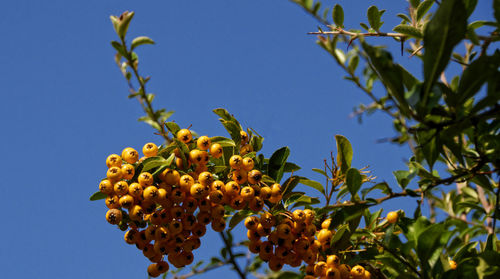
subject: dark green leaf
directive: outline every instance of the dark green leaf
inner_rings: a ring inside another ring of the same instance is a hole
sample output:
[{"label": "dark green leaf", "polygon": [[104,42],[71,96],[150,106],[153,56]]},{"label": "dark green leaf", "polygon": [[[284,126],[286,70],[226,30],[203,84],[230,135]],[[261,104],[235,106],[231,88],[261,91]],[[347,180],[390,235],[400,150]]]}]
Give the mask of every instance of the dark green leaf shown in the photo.
[{"label": "dark green leaf", "polygon": [[94,201],[104,199],[108,196],[107,195],[99,191],[98,191],[93,194],[92,195],[89,199],[90,201]]},{"label": "dark green leaf", "polygon": [[154,44],[155,42],[151,39],[148,37],[144,36],[141,36],[134,38],[131,44],[131,50],[132,50],[141,45],[148,44]]},{"label": "dark green leaf", "polygon": [[350,168],[352,160],[353,154],[352,146],[351,145],[347,138],[341,135],[337,135],[335,136],[337,148],[337,163],[340,167],[340,170],[342,174],[346,173],[349,168]]},{"label": "dark green leaf", "polygon": [[289,162],[285,162],[284,169],[282,170],[286,173],[287,172],[294,172],[300,170],[301,168],[297,165],[293,163]]},{"label": "dark green leaf", "polygon": [[424,74],[425,80],[422,97],[423,105],[426,106],[432,87],[439,76],[444,70],[448,64],[454,48],[465,36],[467,28],[467,16],[464,4],[462,0],[448,0],[442,2],[438,9],[424,30],[424,46],[425,50],[423,58],[424,64]]},{"label": "dark green leaf", "polygon": [[283,183],[282,188],[282,193],[283,197],[288,196],[298,184],[300,181],[301,177],[297,176],[291,176]]},{"label": "dark green leaf", "polygon": [[380,48],[373,47],[362,40],[362,46],[368,56],[371,65],[390,94],[399,102],[399,106],[401,113],[407,116],[411,115],[408,104],[407,103],[404,94],[403,73],[400,66],[392,62],[392,55],[388,52]]},{"label": "dark green leaf", "polygon": [[496,52],[493,56],[487,56],[485,55],[481,56],[469,65],[465,70],[460,81],[458,89],[459,101],[458,99],[457,104],[461,104],[476,94],[484,83],[495,74],[500,63],[500,53]]},{"label": "dark green leaf", "polygon": [[[445,231],[442,224],[433,224],[427,228],[418,236],[417,247],[417,254],[420,260],[423,264],[423,268],[428,267],[428,261],[433,253],[438,250],[440,243],[440,237]],[[443,248],[440,246],[439,251]]]},{"label": "dark green leaf", "polygon": [[332,16],[333,16],[333,20],[336,25],[340,27],[343,27],[344,17],[344,12],[342,7],[338,4],[336,4],[333,9]]},{"label": "dark green leaf", "polygon": [[393,31],[412,37],[419,39],[423,38],[423,34],[422,33],[419,29],[409,25],[403,24],[399,25],[397,25],[397,26],[393,28]]},{"label": "dark green leaf", "polygon": [[268,169],[268,175],[273,178],[273,179],[279,183],[283,175],[285,164],[288,157],[290,153],[290,151],[288,147],[282,147],[274,152],[269,160]]},{"label": "dark green leaf", "polygon": [[377,7],[375,6],[370,6],[368,9],[367,14],[368,20],[371,27],[372,28],[378,32],[382,24],[380,23],[381,15]]},{"label": "dark green leaf", "polygon": [[347,186],[352,196],[354,197],[359,190],[361,186],[362,182],[362,177],[360,171],[355,168],[351,168],[347,171],[346,176],[345,184],[347,185]]}]

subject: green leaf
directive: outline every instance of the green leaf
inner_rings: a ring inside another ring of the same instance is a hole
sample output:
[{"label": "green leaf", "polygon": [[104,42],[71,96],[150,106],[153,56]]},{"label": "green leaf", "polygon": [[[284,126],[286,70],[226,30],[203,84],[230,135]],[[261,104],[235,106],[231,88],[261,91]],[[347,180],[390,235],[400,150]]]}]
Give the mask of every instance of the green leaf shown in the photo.
[{"label": "green leaf", "polygon": [[355,168],[351,168],[347,171],[346,176],[345,184],[347,185],[347,186],[352,196],[354,197],[359,190],[362,184],[362,177],[360,171]]},{"label": "green leaf", "polygon": [[432,6],[435,1],[433,0],[425,0],[418,5],[417,10],[417,19],[418,21],[423,18],[423,17],[429,10]]},{"label": "green leaf", "polygon": [[435,14],[426,26],[424,33],[424,45],[425,51],[423,56],[424,66],[424,75],[425,79],[422,97],[423,105],[426,106],[432,88],[435,82],[448,64],[454,48],[465,36],[467,28],[467,16],[464,4],[462,0],[448,0],[442,2]]},{"label": "green leaf", "polygon": [[236,146],[233,140],[225,137],[220,136],[216,136],[211,138],[210,138],[212,145],[213,143],[217,143],[219,144],[223,147],[229,146],[234,147]]},{"label": "green leaf", "polygon": [[123,45],[116,41],[112,41],[111,44],[115,50],[117,50],[118,53],[124,57],[128,57],[128,55],[126,51],[123,46]]},{"label": "green leaf", "polygon": [[[423,267],[425,271],[429,265],[428,261],[433,253],[438,250],[440,243],[440,237],[445,231],[443,224],[433,224],[427,228],[418,236],[417,245],[417,254],[420,260],[423,264],[422,268]],[[441,246],[439,250],[443,249]]]},{"label": "green leaf", "polygon": [[403,23],[410,23],[411,21],[411,20],[406,14],[398,13],[397,16],[401,18],[403,21]]},{"label": "green leaf", "polygon": [[366,195],[370,192],[376,189],[382,190],[382,193],[387,194],[393,193],[389,186],[386,182],[381,182],[369,188],[365,189],[362,190],[362,199],[365,199]]},{"label": "green leaf", "polygon": [[148,44],[155,44],[155,42],[153,40],[146,36],[140,36],[135,38],[134,38],[131,44],[131,50],[132,50],[141,45]]},{"label": "green leaf", "polygon": [[273,178],[273,179],[279,183],[283,175],[285,164],[288,157],[290,153],[290,151],[288,147],[282,147],[274,152],[269,160],[268,169],[268,175]]},{"label": "green leaf", "polygon": [[231,230],[238,224],[247,217],[252,215],[254,214],[252,211],[248,210],[241,210],[234,214],[229,223],[229,230]]},{"label": "green leaf", "polygon": [[337,135],[335,136],[337,148],[337,163],[340,167],[340,170],[342,174],[346,173],[347,171],[350,167],[352,161],[353,153],[352,147],[350,143],[347,138],[341,135]]},{"label": "green leaf", "polygon": [[422,33],[419,29],[409,25],[403,24],[399,25],[397,25],[397,26],[393,28],[393,31],[412,37],[419,39],[423,38],[423,34]]},{"label": "green leaf", "polygon": [[310,180],[304,177],[300,177],[300,179],[299,183],[300,183],[307,186],[311,187],[317,190],[323,194],[323,195],[325,194],[325,190],[323,185],[320,183],[316,181],[312,180]]},{"label": "green leaf", "polygon": [[236,123],[240,128],[241,130],[241,126],[234,116],[230,114],[227,110],[220,108],[216,108],[218,109],[214,109],[213,112],[224,120],[228,121],[232,121]]},{"label": "green leaf", "polygon": [[367,14],[368,20],[371,27],[372,28],[378,32],[382,24],[380,21],[381,17],[381,15],[377,7],[375,6],[370,6],[368,9]]},{"label": "green leaf", "polygon": [[414,176],[415,176],[415,173],[413,172],[401,170],[397,170],[399,171],[394,171],[393,173],[398,183],[401,187],[403,189],[407,188],[406,187]]},{"label": "green leaf", "polygon": [[293,163],[289,162],[285,162],[285,163],[284,167],[283,172],[294,172],[300,170],[301,168],[297,165]]},{"label": "green leaf", "polygon": [[239,125],[236,122],[232,121],[228,121],[221,119],[220,120],[222,124],[226,129],[230,135],[236,146],[239,146],[241,142],[241,135],[240,133],[241,129]]},{"label": "green leaf", "polygon": [[144,116],[139,118],[138,117],[138,121],[147,123],[148,124],[153,127],[153,128],[157,130],[161,130],[161,128],[159,124],[151,119],[149,116]]},{"label": "green leaf", "polygon": [[289,193],[291,193],[298,184],[300,180],[300,177],[298,176],[290,176],[282,185],[282,193],[283,197],[285,197],[289,195]]},{"label": "green leaf", "polygon": [[171,132],[174,137],[176,137],[177,133],[180,129],[179,125],[177,123],[173,122],[169,122],[165,123],[165,125],[170,132]]},{"label": "green leaf", "polygon": [[333,248],[334,244],[340,240],[345,232],[348,231],[349,231],[349,226],[348,224],[344,224],[340,226],[339,227],[332,238],[330,243]]},{"label": "green leaf", "polygon": [[344,12],[342,6],[341,6],[338,4],[336,4],[333,9],[332,15],[334,23],[338,26],[341,27],[343,27],[344,17]]},{"label": "green leaf", "polygon": [[[156,157],[152,157],[148,158],[144,161],[143,162],[143,167],[142,171],[148,171],[154,168],[156,168],[160,166],[167,165],[169,161],[162,157],[158,156]],[[170,160],[170,164],[172,161],[173,160]],[[172,154],[172,155],[176,156],[173,154]],[[169,159],[171,157],[170,155]]]},{"label": "green leaf", "polygon": [[104,199],[107,197],[107,194],[105,194],[99,191],[98,191],[91,195],[91,197],[89,199],[90,201],[94,201]]},{"label": "green leaf", "polygon": [[314,168],[313,167],[312,171],[316,172],[323,175],[323,176],[328,177],[328,176],[325,171],[320,169]]},{"label": "green leaf", "polygon": [[441,146],[439,138],[439,135],[436,130],[432,129],[433,130],[425,130],[417,132],[417,140],[419,145],[423,152],[424,157],[428,164],[432,170],[434,164],[438,157],[441,150]]}]

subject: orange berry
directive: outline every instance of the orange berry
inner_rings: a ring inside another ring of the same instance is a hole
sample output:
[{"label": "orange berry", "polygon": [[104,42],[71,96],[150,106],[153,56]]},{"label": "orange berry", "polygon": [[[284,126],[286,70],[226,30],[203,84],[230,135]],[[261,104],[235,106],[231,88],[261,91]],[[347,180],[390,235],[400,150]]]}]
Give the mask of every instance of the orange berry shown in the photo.
[{"label": "orange berry", "polygon": [[133,164],[137,162],[139,158],[139,153],[134,149],[130,147],[126,147],[122,152],[121,156],[123,159],[125,161],[130,164]]},{"label": "orange berry", "polygon": [[210,149],[210,153],[212,157],[216,158],[220,158],[223,154],[223,149],[221,145],[217,143],[215,143],[211,145]]},{"label": "orange berry", "polygon": [[153,157],[157,155],[158,153],[158,147],[156,144],[152,143],[146,143],[143,147],[142,151],[143,153],[146,157]]},{"label": "orange berry", "polygon": [[115,154],[112,154],[108,156],[106,160],[106,164],[108,168],[115,167],[120,167],[122,164],[122,159],[119,155]]},{"label": "orange berry", "polygon": [[208,150],[211,144],[211,141],[209,137],[205,136],[200,136],[197,141],[197,145],[198,149],[203,150]]},{"label": "orange berry", "polygon": [[182,129],[177,132],[177,139],[183,142],[184,143],[188,143],[192,140],[192,136],[191,132],[187,129]]},{"label": "orange berry", "polygon": [[398,212],[396,211],[392,211],[387,214],[387,221],[391,224],[393,224],[397,222],[398,218]]}]

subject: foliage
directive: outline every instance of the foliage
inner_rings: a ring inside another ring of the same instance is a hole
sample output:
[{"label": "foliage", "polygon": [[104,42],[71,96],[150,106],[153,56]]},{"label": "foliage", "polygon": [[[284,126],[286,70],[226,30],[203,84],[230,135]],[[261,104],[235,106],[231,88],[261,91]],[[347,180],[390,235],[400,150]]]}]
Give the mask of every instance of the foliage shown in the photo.
[{"label": "foliage", "polygon": [[[281,263],[302,268],[284,272],[276,271],[282,268],[261,252],[242,269],[234,258],[245,257],[245,253],[232,253],[233,239],[230,230],[256,213],[226,207],[230,228],[221,234],[225,247],[209,264],[196,264],[184,278],[225,265],[232,265],[242,279],[251,273],[264,278],[293,278],[308,275],[320,276],[325,274],[314,270],[331,255],[337,255],[343,264],[363,266],[374,278],[499,278],[500,245],[496,223],[500,216],[499,200],[500,158],[500,51],[494,48],[500,39],[500,1],[491,1],[493,20],[469,21],[478,0],[410,0],[407,13],[398,14],[402,22],[386,33],[383,18],[385,10],[371,5],[367,10],[367,22],[359,24],[363,30],[345,28],[343,8],[338,3],[331,9],[321,9],[321,3],[310,0],[292,0],[323,25],[316,32],[318,43],[346,73],[345,79],[351,82],[371,99],[372,103],[359,105],[353,112],[361,120],[364,114],[380,111],[392,118],[396,135],[386,141],[409,146],[413,153],[407,162],[408,170],[394,170],[397,186],[384,182],[374,183],[369,170],[352,166],[353,151],[348,139],[340,135],[336,136],[337,153],[320,169],[312,169],[325,177],[325,184],[294,174],[301,168],[287,160],[291,150],[287,147],[279,148],[269,158],[257,153],[262,147],[263,138],[251,129],[247,130],[252,150],[248,155],[254,158],[256,167],[264,174],[261,185],[281,183],[281,199],[275,204],[266,202],[265,214],[271,214],[280,225],[289,222],[298,226],[297,207],[314,212],[314,218],[306,226],[314,226],[316,237],[298,229],[293,230],[292,242],[297,243],[299,238],[308,238],[316,248],[314,260],[307,259],[293,246],[299,261],[280,259]],[[142,168],[158,170],[171,165],[175,148],[181,149],[179,156],[185,163],[189,152],[174,138],[169,138],[168,133],[176,135],[180,128],[173,122],[165,123],[172,113],[165,110],[155,111],[152,106],[154,95],[147,93],[145,86],[149,79],[139,75],[136,47],[155,42],[144,36],[133,39],[129,48],[126,43],[127,30],[134,13],[125,13],[119,17],[110,17],[120,41],[111,42],[117,52],[116,61],[129,84],[132,97],[137,97],[147,114],[139,119],[149,124],[167,141],[160,151],[161,158],[142,162]],[[234,116],[222,109],[214,110],[231,138],[213,137],[212,141],[223,145],[224,158],[229,158],[241,144],[241,126]],[[396,220],[381,217],[383,212],[371,208],[394,198],[403,198],[416,201],[416,208],[412,215],[399,211]],[[423,72],[422,79],[395,60],[396,55],[408,56]],[[227,159],[210,161],[217,177],[227,177],[230,169]],[[401,45],[401,54],[394,54],[372,41],[385,39]],[[317,190],[318,197],[307,197],[298,184]],[[421,210],[427,203],[430,207],[431,216],[423,216]],[[382,198],[373,198],[373,190],[381,190]],[[251,249],[256,240],[240,242]],[[374,92],[376,82],[383,86],[383,92]],[[101,193],[95,193],[90,200],[107,197]],[[262,267],[263,261],[268,261],[271,271]],[[135,90],[132,84],[133,76],[140,89]],[[271,233],[259,235],[271,241]],[[320,235],[329,230],[329,239]]]}]

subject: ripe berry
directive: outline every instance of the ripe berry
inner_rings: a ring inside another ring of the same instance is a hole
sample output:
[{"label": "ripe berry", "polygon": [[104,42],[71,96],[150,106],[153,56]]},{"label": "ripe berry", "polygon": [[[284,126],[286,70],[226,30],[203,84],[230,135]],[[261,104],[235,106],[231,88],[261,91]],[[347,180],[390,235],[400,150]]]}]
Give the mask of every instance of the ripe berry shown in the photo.
[{"label": "ripe berry", "polygon": [[215,143],[211,145],[210,150],[210,155],[215,158],[220,158],[223,154],[223,149],[221,145],[217,143]]},{"label": "ripe berry", "polygon": [[182,129],[177,132],[177,139],[183,142],[184,143],[188,143],[192,140],[192,136],[191,132],[187,129]]},{"label": "ripe berry", "polygon": [[251,184],[257,184],[261,181],[262,177],[262,173],[258,170],[255,169],[248,172],[248,182]]},{"label": "ripe berry", "polygon": [[121,210],[117,209],[111,209],[107,211],[106,215],[106,219],[109,223],[114,225],[120,223],[120,222],[122,219],[122,214]]},{"label": "ripe berry", "polygon": [[127,182],[123,181],[119,181],[115,183],[113,188],[114,192],[118,195],[124,195],[128,193],[128,188],[129,186]]},{"label": "ripe berry", "polygon": [[128,188],[128,191],[130,195],[136,198],[142,198],[143,189],[141,185],[138,183],[134,183],[136,182],[132,183],[131,183]]},{"label": "ripe berry", "polygon": [[354,279],[360,279],[364,278],[365,273],[365,269],[361,266],[360,265],[356,265],[351,269],[350,274],[353,278]]},{"label": "ripe berry", "polygon": [[120,167],[112,167],[108,169],[107,174],[107,178],[111,180],[117,181],[121,179],[122,177],[122,172]]},{"label": "ripe berry", "polygon": [[179,181],[179,185],[180,189],[184,192],[189,192],[191,187],[194,183],[195,182],[193,178],[189,175],[184,175],[180,177]]},{"label": "ripe berry", "polygon": [[108,168],[115,167],[120,167],[122,164],[122,160],[120,156],[116,154],[112,154],[108,156],[106,160],[106,164]]},{"label": "ripe berry", "polygon": [[245,131],[241,130],[240,133],[241,140],[241,144],[243,145],[248,142],[248,135]]},{"label": "ripe berry", "polygon": [[396,223],[398,219],[398,212],[396,211],[392,211],[387,214],[387,221],[392,224]]},{"label": "ripe berry", "polygon": [[156,199],[158,196],[158,191],[157,187],[153,186],[149,186],[145,188],[143,192],[143,197],[145,201],[156,201]]},{"label": "ripe berry", "polygon": [[203,150],[208,150],[211,144],[211,141],[209,137],[205,136],[200,136],[197,141],[197,145],[198,149]]},{"label": "ripe berry", "polygon": [[110,180],[106,179],[105,179],[100,182],[99,187],[100,192],[101,192],[108,195],[112,193],[113,193],[113,185]]},{"label": "ripe berry", "polygon": [[322,244],[329,243],[333,235],[331,231],[327,229],[323,229],[319,231],[317,237],[318,241]]},{"label": "ripe berry", "polygon": [[135,173],[135,167],[130,164],[125,164],[121,166],[122,173],[123,175],[123,179],[127,179],[128,180],[132,179]]},{"label": "ripe berry", "polygon": [[139,174],[138,178],[138,182],[141,186],[146,187],[152,185],[154,181],[153,178],[153,176],[148,172],[143,172]]},{"label": "ripe berry", "polygon": [[255,165],[254,160],[252,158],[248,157],[244,158],[243,158],[242,164],[242,168],[246,171],[249,171],[253,169]]},{"label": "ripe berry", "polygon": [[121,156],[123,160],[130,164],[133,164],[137,162],[139,158],[139,154],[135,149],[128,147],[122,151],[122,156]]},{"label": "ripe berry", "polygon": [[257,226],[259,222],[259,219],[255,216],[250,216],[246,218],[244,223],[245,227],[249,230],[256,230]]},{"label": "ripe berry", "polygon": [[152,143],[146,143],[143,147],[142,151],[145,156],[148,157],[152,157],[156,156],[158,152],[158,148],[156,144]]},{"label": "ripe berry", "polygon": [[105,201],[106,206],[110,209],[116,209],[120,207],[119,202],[119,197],[116,195],[111,195],[106,198]]},{"label": "ripe berry", "polygon": [[457,267],[457,263],[453,260],[449,260],[449,264],[451,269],[455,270]]},{"label": "ripe berry", "polygon": [[246,187],[241,188],[241,192],[240,194],[243,199],[247,201],[249,201],[253,200],[255,196],[254,195],[254,190],[253,188],[249,186],[244,186]]},{"label": "ripe berry", "polygon": [[229,161],[229,165],[230,165],[232,169],[237,169],[237,170],[241,168],[242,166],[243,158],[241,156],[237,155],[233,155],[230,159]]}]

